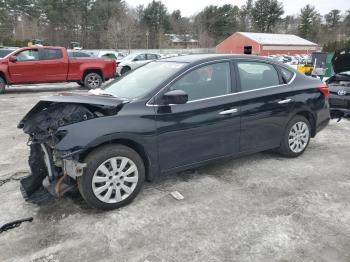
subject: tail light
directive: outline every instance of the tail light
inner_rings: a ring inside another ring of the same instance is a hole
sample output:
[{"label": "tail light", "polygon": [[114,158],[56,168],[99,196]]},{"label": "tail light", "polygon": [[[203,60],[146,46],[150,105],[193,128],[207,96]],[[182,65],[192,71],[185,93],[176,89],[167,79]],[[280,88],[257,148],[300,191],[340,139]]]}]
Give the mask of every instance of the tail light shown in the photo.
[{"label": "tail light", "polygon": [[321,85],[319,88],[320,92],[325,96],[323,97],[329,97],[330,94],[329,87],[325,84]]}]

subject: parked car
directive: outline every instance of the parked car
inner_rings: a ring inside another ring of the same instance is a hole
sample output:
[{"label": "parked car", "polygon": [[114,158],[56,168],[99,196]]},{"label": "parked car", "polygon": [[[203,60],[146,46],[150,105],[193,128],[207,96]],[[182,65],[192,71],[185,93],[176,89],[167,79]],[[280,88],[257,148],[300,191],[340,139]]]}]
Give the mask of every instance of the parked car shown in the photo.
[{"label": "parked car", "polygon": [[32,175],[20,182],[26,199],[30,200],[35,191],[42,187],[42,180],[50,181],[51,188],[60,188],[62,181],[72,180],[71,185],[77,180],[79,190],[88,204],[98,209],[113,209],[131,202],[140,191],[145,179],[151,181],[161,174],[175,172],[195,167],[223,157],[235,157],[276,148],[285,157],[299,157],[306,149],[310,140],[329,123],[328,87],[318,80],[309,78],[282,64],[263,58],[248,56],[222,55],[189,55],[170,58],[151,62],[110,84],[104,89],[93,90],[88,93],[68,93],[43,99],[23,118],[19,125],[30,137]]},{"label": "parked car", "polygon": [[83,51],[69,50],[68,51],[68,57],[71,58],[88,58],[92,56],[88,53]]},{"label": "parked car", "polygon": [[101,58],[110,59],[114,59],[118,64],[125,56],[125,54],[124,53],[113,50],[83,50],[88,53],[92,56]]},{"label": "parked car", "polygon": [[116,69],[116,65],[115,61],[91,58],[87,59],[70,59],[66,49],[61,47],[36,47],[21,48],[6,56],[0,60],[0,93],[4,93],[6,85],[42,83],[59,82],[76,82],[87,88],[92,89],[100,87],[103,81],[107,80],[115,76]]},{"label": "parked car", "polygon": [[332,119],[333,118],[350,117],[350,49],[344,49],[337,51],[332,59],[333,69],[335,74],[326,81],[330,89],[330,107]]},{"label": "parked car", "polygon": [[136,54],[131,54],[127,56],[118,64],[117,68],[117,72],[119,75],[123,75],[128,72],[146,64],[153,60],[156,60],[161,58],[162,57],[158,54],[148,53],[134,53]]},{"label": "parked car", "polygon": [[6,56],[16,50],[18,48],[6,47],[0,47],[0,58],[2,58]]}]

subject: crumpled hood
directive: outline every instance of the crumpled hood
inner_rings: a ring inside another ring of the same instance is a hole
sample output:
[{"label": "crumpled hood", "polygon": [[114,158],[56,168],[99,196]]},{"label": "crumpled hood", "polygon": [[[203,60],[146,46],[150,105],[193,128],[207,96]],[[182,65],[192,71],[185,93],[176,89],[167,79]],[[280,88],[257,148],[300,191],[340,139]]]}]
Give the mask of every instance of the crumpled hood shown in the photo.
[{"label": "crumpled hood", "polygon": [[88,107],[93,107],[98,108],[102,110],[111,110],[119,108],[124,104],[128,102],[127,100],[123,100],[115,97],[95,95],[86,91],[80,91],[75,92],[67,92],[52,96],[41,99],[24,117],[20,122],[17,127],[22,129],[24,126],[24,122],[29,118],[38,112],[46,110],[50,105],[57,104],[67,104],[84,105]]},{"label": "crumpled hood", "polygon": [[348,71],[350,71],[350,49],[342,49],[337,51],[336,52],[332,59],[332,63],[334,71],[337,74]]}]

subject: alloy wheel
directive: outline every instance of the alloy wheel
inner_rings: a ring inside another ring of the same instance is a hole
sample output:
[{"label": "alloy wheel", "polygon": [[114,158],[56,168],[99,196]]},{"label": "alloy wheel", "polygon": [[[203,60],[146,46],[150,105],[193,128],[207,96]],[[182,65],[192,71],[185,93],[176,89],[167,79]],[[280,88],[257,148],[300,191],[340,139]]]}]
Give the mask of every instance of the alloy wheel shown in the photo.
[{"label": "alloy wheel", "polygon": [[95,75],[91,75],[88,79],[88,83],[90,88],[93,89],[99,87],[100,83],[100,79]]},{"label": "alloy wheel", "polygon": [[137,185],[139,178],[138,173],[138,169],[135,163],[130,159],[126,157],[114,157],[107,160],[100,165],[96,170],[93,176],[92,181],[92,187],[94,195],[101,201],[105,203],[117,203],[122,201],[129,197],[135,189]]},{"label": "alloy wheel", "polygon": [[292,127],[289,133],[288,140],[288,144],[291,151],[295,153],[299,153],[303,151],[306,147],[309,141],[310,133],[308,125],[304,122],[296,122]]}]

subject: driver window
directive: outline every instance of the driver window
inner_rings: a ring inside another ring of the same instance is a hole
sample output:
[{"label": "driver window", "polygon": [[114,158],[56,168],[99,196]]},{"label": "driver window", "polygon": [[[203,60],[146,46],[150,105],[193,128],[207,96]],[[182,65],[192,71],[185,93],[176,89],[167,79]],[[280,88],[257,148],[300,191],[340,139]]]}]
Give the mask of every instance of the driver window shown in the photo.
[{"label": "driver window", "polygon": [[33,49],[29,50],[25,50],[16,54],[17,61],[34,61],[39,59],[39,53],[37,49]]},{"label": "driver window", "polygon": [[213,64],[207,66],[201,67],[192,71],[184,76],[170,87],[170,90],[181,90],[185,91],[188,95],[189,101],[213,97],[227,94],[231,93],[231,86],[230,67],[229,62],[225,62],[221,63]]}]

